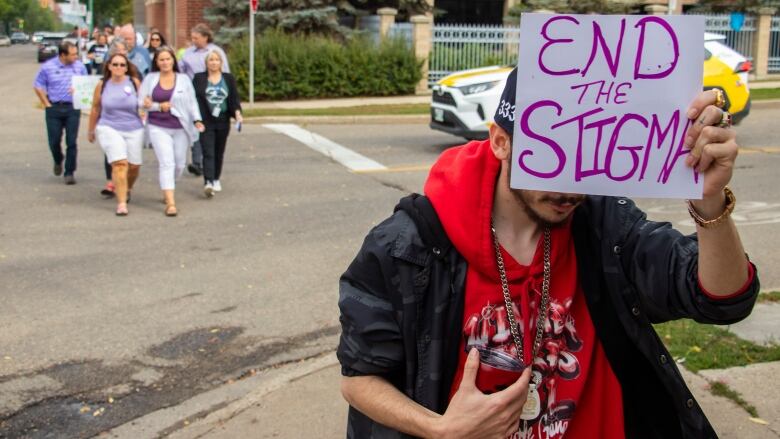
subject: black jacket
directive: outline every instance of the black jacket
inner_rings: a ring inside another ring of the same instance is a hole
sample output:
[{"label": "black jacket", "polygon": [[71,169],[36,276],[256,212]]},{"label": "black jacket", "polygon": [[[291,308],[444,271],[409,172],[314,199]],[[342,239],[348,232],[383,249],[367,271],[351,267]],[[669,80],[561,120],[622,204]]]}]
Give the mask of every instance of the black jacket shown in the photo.
[{"label": "black jacket", "polygon": [[[652,222],[629,199],[591,196],[574,213],[572,227],[580,281],[594,326],[612,368],[622,387],[626,438],[716,438],[716,434],[686,386],[672,358],[650,324],[688,317],[704,323],[730,324],[749,316],[760,288],[757,273],[747,292],[734,298],[715,301],[702,294],[697,281],[698,245],[695,236],[683,236],[668,223]],[[337,353],[344,376],[375,375],[384,377],[413,400],[438,413],[445,411],[457,364],[464,303],[466,263],[449,242],[428,199],[417,195],[401,199],[394,215],[371,230],[360,251],[340,280],[341,337]],[[347,434],[351,438],[398,438],[409,437],[383,426],[350,407]]]},{"label": "black jacket", "polygon": [[217,126],[223,127],[230,124],[230,118],[235,117],[235,110],[241,110],[240,98],[237,89],[235,77],[232,74],[224,72],[222,74],[228,88],[227,111],[223,113],[217,118],[213,117],[209,108],[205,93],[208,85],[208,72],[201,72],[195,74],[193,78],[193,84],[203,123],[207,128]]}]

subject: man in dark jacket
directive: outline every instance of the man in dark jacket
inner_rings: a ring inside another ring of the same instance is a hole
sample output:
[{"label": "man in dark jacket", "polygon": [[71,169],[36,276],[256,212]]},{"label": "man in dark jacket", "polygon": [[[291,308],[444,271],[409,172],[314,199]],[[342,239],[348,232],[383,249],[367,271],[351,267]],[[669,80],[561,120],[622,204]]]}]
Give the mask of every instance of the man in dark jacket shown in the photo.
[{"label": "man in dark jacket", "polygon": [[[347,436],[355,438],[444,437],[449,438],[646,438],[717,437],[686,385],[671,357],[652,328],[652,323],[684,318],[721,325],[737,321],[749,315],[759,290],[757,272],[746,256],[730,214],[736,201],[728,187],[738,149],[733,130],[723,122],[722,99],[715,90],[701,93],[692,104],[688,166],[696,166],[704,175],[704,199],[691,201],[689,207],[697,225],[697,235],[684,236],[666,223],[651,222],[629,199],[510,189],[509,180],[513,115],[497,114],[488,140],[446,150],[432,169],[425,187],[425,195],[403,198],[394,215],[373,229],[340,282],[341,338],[337,354],[342,366],[342,393],[350,405]],[[516,72],[511,73],[502,99],[514,107]]]}]

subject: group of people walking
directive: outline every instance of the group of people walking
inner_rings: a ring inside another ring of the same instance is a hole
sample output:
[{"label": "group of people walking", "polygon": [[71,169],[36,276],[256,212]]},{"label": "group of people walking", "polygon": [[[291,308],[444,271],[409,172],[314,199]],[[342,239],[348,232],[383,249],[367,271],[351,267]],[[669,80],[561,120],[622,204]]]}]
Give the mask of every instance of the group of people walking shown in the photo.
[{"label": "group of people walking", "polygon": [[[102,77],[95,88],[89,120],[88,140],[99,144],[106,156],[106,175],[110,183],[103,192],[116,197],[116,216],[127,216],[131,190],[138,177],[143,160],[143,147],[147,142],[151,144],[159,165],[159,183],[165,204],[165,216],[176,216],[178,212],[174,195],[176,180],[182,175],[186,165],[188,147],[192,145],[191,172],[204,177],[204,196],[210,198],[223,189],[220,180],[231,119],[236,119],[238,130],[243,120],[235,78],[229,72],[229,64],[224,51],[213,43],[211,31],[202,23],[191,30],[192,45],[184,51],[179,62],[173,48],[165,44],[163,35],[156,31],[151,32],[148,41],[152,57],[146,62],[149,53],[138,42],[131,24],[118,29],[123,38],[114,38],[107,52],[96,48],[107,44],[108,36],[100,34],[96,36],[96,44],[89,49],[98,63]],[[36,77],[34,88],[46,111],[46,122],[55,175],[61,175],[65,161],[65,184],[75,184],[78,127],[81,110],[73,109],[72,76],[87,74],[85,67],[78,59],[78,47],[70,42],[63,42],[59,49],[59,56],[45,63]],[[66,132],[66,154],[63,160],[61,142],[62,132]]]}]

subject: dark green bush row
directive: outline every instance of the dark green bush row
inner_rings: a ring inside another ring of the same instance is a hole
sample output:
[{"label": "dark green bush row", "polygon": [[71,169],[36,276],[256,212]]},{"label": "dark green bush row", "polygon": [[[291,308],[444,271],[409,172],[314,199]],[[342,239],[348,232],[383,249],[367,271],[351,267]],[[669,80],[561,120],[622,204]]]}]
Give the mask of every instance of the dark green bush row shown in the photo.
[{"label": "dark green bush row", "polygon": [[[389,40],[378,45],[364,38],[356,38],[344,43],[321,37],[286,35],[278,32],[270,31],[256,37],[255,54],[255,100],[269,100],[363,96],[383,96],[412,94],[421,77],[421,63],[416,60],[410,48],[402,40]],[[236,77],[240,93],[245,100],[248,96],[249,59],[248,38],[232,43],[229,52],[231,69]]]}]

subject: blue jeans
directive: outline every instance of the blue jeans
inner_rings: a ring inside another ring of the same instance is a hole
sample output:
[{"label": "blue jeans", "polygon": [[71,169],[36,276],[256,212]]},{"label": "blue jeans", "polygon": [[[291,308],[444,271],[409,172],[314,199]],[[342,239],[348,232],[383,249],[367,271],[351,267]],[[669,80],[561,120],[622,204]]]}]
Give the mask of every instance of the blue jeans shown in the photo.
[{"label": "blue jeans", "polygon": [[45,116],[49,145],[52,155],[55,164],[62,164],[63,160],[62,146],[61,145],[63,130],[65,131],[66,151],[64,159],[64,176],[73,175],[77,166],[77,140],[81,111],[73,108],[72,104],[64,104],[55,104],[45,109]]}]

